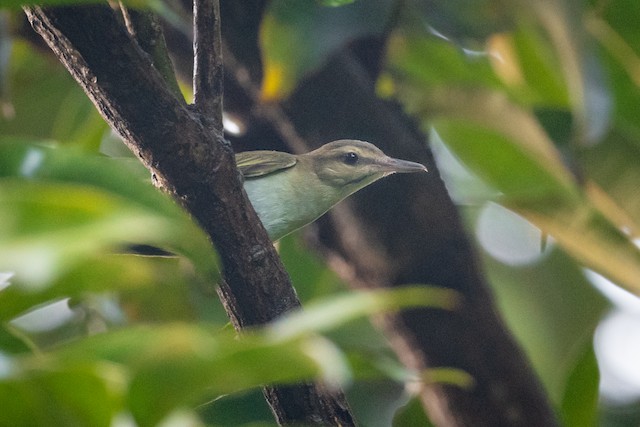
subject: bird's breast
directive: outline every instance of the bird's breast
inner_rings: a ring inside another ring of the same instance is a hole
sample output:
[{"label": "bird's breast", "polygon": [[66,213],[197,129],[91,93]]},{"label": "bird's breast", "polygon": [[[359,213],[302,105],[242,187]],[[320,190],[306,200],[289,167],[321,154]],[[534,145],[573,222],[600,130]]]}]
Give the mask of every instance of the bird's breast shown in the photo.
[{"label": "bird's breast", "polygon": [[244,187],[251,202],[272,240],[277,240],[287,234],[313,221],[329,209],[332,205],[327,199],[323,188],[290,171],[283,172],[244,181]]}]

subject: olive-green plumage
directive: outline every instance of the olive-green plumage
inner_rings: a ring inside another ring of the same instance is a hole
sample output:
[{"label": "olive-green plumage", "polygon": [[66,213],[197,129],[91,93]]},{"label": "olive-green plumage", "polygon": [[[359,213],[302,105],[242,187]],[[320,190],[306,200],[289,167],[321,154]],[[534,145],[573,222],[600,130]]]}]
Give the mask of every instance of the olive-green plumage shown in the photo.
[{"label": "olive-green plumage", "polygon": [[364,187],[390,174],[418,172],[427,170],[422,164],[387,157],[382,151],[370,143],[354,140],[339,140],[327,144],[311,152],[300,155],[295,155],[273,151],[253,151],[236,154],[237,165],[244,178],[244,188],[248,196],[272,240],[276,240],[315,220],[344,198]]}]

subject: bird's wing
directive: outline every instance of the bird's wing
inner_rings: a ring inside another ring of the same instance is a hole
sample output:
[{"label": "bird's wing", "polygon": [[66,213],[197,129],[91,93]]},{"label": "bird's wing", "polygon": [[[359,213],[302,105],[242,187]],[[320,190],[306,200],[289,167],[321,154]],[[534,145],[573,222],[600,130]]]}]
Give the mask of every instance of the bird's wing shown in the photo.
[{"label": "bird's wing", "polygon": [[294,155],[282,152],[272,151],[250,151],[235,154],[236,163],[238,168],[245,178],[257,177],[270,174],[277,171],[289,168],[295,165],[297,161]]}]

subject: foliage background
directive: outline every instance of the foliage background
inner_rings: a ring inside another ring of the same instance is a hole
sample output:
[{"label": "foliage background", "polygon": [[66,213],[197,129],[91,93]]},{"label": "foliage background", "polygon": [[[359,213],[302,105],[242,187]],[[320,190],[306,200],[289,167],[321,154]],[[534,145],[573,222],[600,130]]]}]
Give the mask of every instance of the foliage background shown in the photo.
[{"label": "foliage background", "polygon": [[[531,359],[565,425],[638,425],[638,365],[621,374],[617,369],[624,362],[604,362],[639,349],[617,347],[606,338],[627,328],[638,336],[637,297],[621,296],[620,288],[640,293],[640,255],[636,246],[639,216],[639,39],[640,8],[631,0],[577,2],[543,1],[531,5],[520,2],[357,1],[335,9],[314,1],[273,0],[259,30],[264,67],[263,100],[279,101],[343,43],[369,34],[387,34],[386,61],[377,83],[380,96],[397,99],[428,133],[440,170],[475,239],[502,314]],[[146,184],[146,175],[126,155],[83,93],[55,61],[23,39],[12,37],[9,28],[20,26],[18,12],[2,12],[1,68],[3,117],[0,123],[0,270],[14,272],[0,296],[2,319],[0,364],[2,408],[11,408],[1,422],[18,426],[24,414],[39,414],[32,424],[107,425],[115,413],[119,423],[153,424],[170,412],[172,421],[227,425],[272,422],[255,386],[266,381],[283,381],[322,375],[347,383],[353,375],[358,379],[348,391],[357,415],[365,425],[388,425],[395,414],[397,425],[413,425],[421,415],[414,402],[397,412],[406,399],[401,382],[408,378],[386,348],[384,340],[362,319],[329,332],[330,343],[313,333],[271,340],[264,331],[242,349],[225,330],[225,315],[198,273],[215,267],[206,239],[180,210]],[[303,302],[342,292],[341,282],[292,235],[279,248]],[[124,256],[129,243],[154,244],[181,254],[180,259]],[[183,396],[198,376],[215,379],[206,393]],[[139,397],[150,394],[149,386],[166,412],[154,413]],[[332,355],[318,362],[303,348],[310,343]],[[592,284],[614,291],[615,312]],[[607,312],[597,336],[600,370],[595,362],[591,337]],[[293,357],[301,368],[284,379],[278,366],[291,366]],[[202,356],[203,342],[230,350]],[[147,367],[135,353],[164,355]],[[45,312],[42,304],[71,297],[69,311],[63,302]],[[354,317],[377,309],[356,301]],[[327,304],[323,316],[336,317],[335,305]],[[235,392],[201,407],[197,404],[229,392]],[[600,371],[605,394],[597,398]],[[187,386],[170,390],[164,381]],[[238,372],[238,377],[226,378],[220,372]],[[612,324],[624,316],[632,322]],[[170,347],[185,350],[172,355]]]}]

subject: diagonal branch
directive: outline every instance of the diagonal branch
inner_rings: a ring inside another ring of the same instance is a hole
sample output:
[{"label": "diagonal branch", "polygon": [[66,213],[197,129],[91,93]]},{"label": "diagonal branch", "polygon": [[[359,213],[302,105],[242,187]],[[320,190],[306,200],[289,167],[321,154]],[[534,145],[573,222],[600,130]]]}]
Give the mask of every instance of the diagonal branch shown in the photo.
[{"label": "diagonal branch", "polygon": [[[26,7],[25,11],[33,27],[45,40],[55,54],[85,91],[105,119],[151,172],[157,184],[175,199],[196,219],[218,249],[225,279],[220,286],[219,294],[232,321],[237,328],[266,323],[300,304],[289,278],[274,248],[242,188],[231,148],[222,136],[221,101],[220,72],[216,67],[220,60],[213,51],[205,49],[208,42],[200,41],[199,71],[195,82],[198,88],[197,111],[190,109],[185,102],[167,87],[165,80],[117,18],[113,9],[103,5],[52,8]],[[279,421],[286,423],[325,425],[354,425],[353,419],[340,393],[329,393],[313,385],[283,388],[268,388],[266,393]],[[202,8],[213,7],[199,17],[213,16],[217,8],[217,1],[202,2]],[[203,123],[202,115],[213,117],[211,122]],[[213,30],[204,40],[216,37]]]}]

